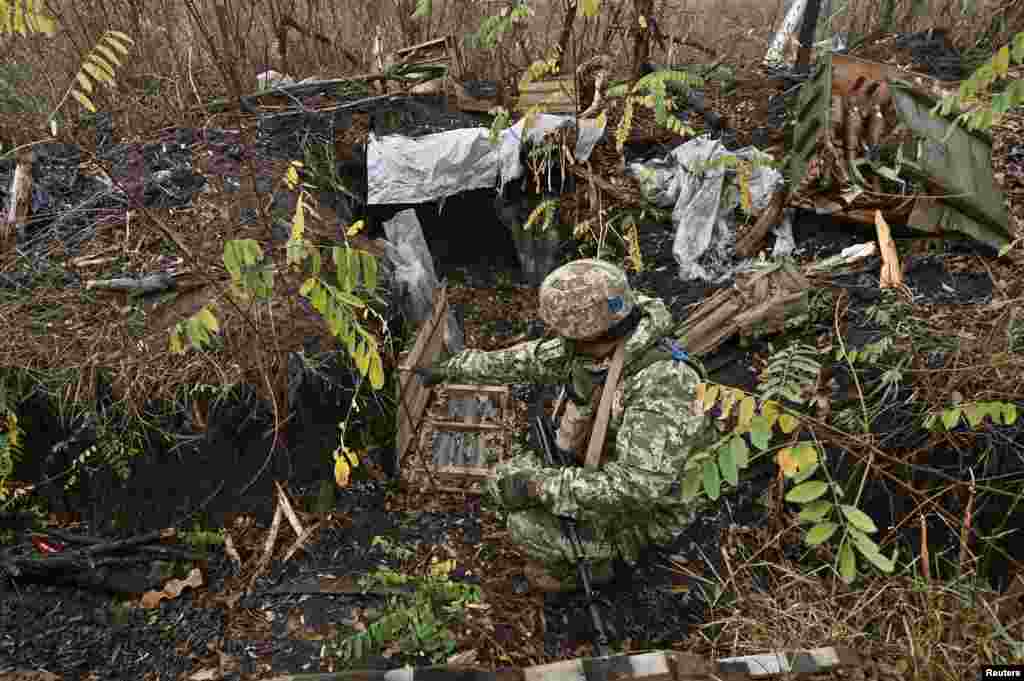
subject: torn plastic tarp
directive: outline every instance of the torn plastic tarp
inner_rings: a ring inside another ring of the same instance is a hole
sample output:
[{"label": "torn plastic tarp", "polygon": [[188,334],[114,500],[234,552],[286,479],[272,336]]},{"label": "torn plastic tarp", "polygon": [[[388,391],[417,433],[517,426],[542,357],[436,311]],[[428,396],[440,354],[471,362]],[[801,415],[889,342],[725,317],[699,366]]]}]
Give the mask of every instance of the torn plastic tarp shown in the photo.
[{"label": "torn plastic tarp", "polygon": [[655,205],[664,208],[672,207],[672,222],[676,230],[672,252],[679,266],[679,275],[682,280],[701,279],[714,283],[728,278],[735,271],[733,260],[736,232],[735,210],[739,205],[739,190],[734,182],[726,182],[727,168],[723,162],[728,155],[754,163],[748,183],[753,213],[764,211],[775,190],[784,181],[780,172],[763,164],[772,158],[753,146],[730,152],[718,141],[702,136],[677,147],[663,158],[628,165],[627,172],[638,179],[645,197]]},{"label": "torn plastic tarp", "polygon": [[[491,143],[489,130],[485,128],[467,128],[413,138],[395,135],[379,138],[371,133],[367,153],[368,204],[379,205],[429,202],[466,191],[505,185],[509,181],[522,176],[524,170],[519,158],[523,139],[524,118],[501,132],[497,143]],[[548,131],[572,125],[574,117],[539,114],[525,134],[526,141],[538,142]],[[575,153],[577,159],[586,160],[604,133],[604,128],[581,121]]]}]

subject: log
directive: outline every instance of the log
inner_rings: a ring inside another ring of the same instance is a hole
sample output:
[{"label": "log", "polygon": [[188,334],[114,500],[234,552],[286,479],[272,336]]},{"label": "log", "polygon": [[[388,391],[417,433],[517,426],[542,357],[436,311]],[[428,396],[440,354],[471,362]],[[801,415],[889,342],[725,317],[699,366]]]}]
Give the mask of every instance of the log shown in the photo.
[{"label": "log", "polygon": [[774,193],[768,205],[758,217],[754,224],[739,240],[736,245],[736,252],[743,257],[753,257],[760,249],[769,231],[778,223],[783,211],[787,193],[780,189]]}]

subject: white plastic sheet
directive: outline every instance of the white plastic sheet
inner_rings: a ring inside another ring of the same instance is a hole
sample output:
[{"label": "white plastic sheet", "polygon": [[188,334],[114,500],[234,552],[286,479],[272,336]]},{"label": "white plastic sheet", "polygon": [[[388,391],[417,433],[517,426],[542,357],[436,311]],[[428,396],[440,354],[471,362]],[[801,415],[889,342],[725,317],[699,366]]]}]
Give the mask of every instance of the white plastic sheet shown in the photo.
[{"label": "white plastic sheet", "polygon": [[729,278],[735,270],[733,260],[736,229],[735,211],[739,204],[739,191],[734,182],[727,182],[727,170],[722,161],[725,156],[732,155],[738,159],[762,162],[754,164],[749,181],[752,208],[755,213],[766,208],[773,193],[783,180],[779,172],[762,164],[771,157],[752,146],[731,153],[719,142],[703,135],[673,149],[664,159],[630,164],[626,171],[640,180],[641,188],[648,200],[662,208],[672,207],[672,221],[676,231],[673,246],[673,254],[679,266],[679,275],[682,280],[700,279],[714,283]]},{"label": "white plastic sheet", "polygon": [[[485,128],[467,128],[413,138],[396,135],[379,138],[371,134],[367,150],[368,204],[379,205],[435,201],[464,191],[498,186],[502,189],[508,181],[521,177],[525,171],[519,159],[523,139],[536,143],[550,130],[570,126],[574,117],[540,114],[535,117],[534,124],[524,132],[524,119],[501,132],[496,143],[491,143],[489,130]],[[605,131],[588,120],[580,121],[575,155],[578,160],[586,160]]]}]

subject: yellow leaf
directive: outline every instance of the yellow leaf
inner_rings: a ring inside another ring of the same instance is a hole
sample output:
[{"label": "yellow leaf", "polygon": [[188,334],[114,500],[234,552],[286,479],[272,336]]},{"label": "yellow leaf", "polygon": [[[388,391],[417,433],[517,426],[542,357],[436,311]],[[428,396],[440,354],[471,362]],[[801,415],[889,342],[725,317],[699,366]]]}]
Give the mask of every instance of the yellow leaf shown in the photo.
[{"label": "yellow leaf", "polygon": [[605,111],[603,111],[595,118],[595,126],[599,128],[607,128],[607,116]]},{"label": "yellow leaf", "polygon": [[208,329],[214,333],[219,333],[219,324],[216,318],[208,307],[204,307],[196,316],[199,321]]},{"label": "yellow leaf", "polygon": [[788,413],[783,413],[779,415],[778,422],[779,427],[784,434],[791,434],[799,425],[799,420],[790,414]]},{"label": "yellow leaf", "polygon": [[756,404],[755,399],[751,396],[746,396],[740,404],[738,422],[736,427],[740,430],[744,430],[748,429],[756,408]]},{"label": "yellow leaf", "polygon": [[348,228],[346,232],[347,236],[353,236],[359,233],[363,230],[364,226],[364,220],[359,220],[354,223]]},{"label": "yellow leaf", "polygon": [[75,89],[71,89],[70,93],[84,108],[93,113],[97,111],[96,107],[86,95]]},{"label": "yellow leaf", "polygon": [[346,457],[336,452],[335,457],[334,475],[336,483],[338,487],[343,488],[348,486],[350,479],[351,471],[351,467]]},{"label": "yellow leaf", "polygon": [[106,46],[101,44],[96,44],[95,49],[103,54],[112,65],[121,66],[121,63],[116,54],[111,49]]},{"label": "yellow leaf", "polygon": [[578,13],[585,18],[593,18],[598,16],[600,9],[600,0],[581,0],[581,1],[578,7]]},{"label": "yellow leaf", "polygon": [[293,163],[287,169],[285,178],[290,190],[294,190],[299,183],[299,177],[296,165]]},{"label": "yellow leaf", "polygon": [[182,354],[184,350],[183,344],[177,327],[171,330],[170,337],[170,352],[173,354]]},{"label": "yellow leaf", "polygon": [[993,71],[997,77],[1001,78],[1006,76],[1008,72],[1010,57],[1009,46],[1007,45],[1001,48],[993,58]]},{"label": "yellow leaf", "polygon": [[88,61],[82,63],[82,68],[90,74],[97,81],[109,84],[114,83],[112,76],[99,67],[95,63]]},{"label": "yellow leaf", "polygon": [[707,389],[707,384],[703,383],[699,383],[696,387],[695,394],[698,404],[700,404],[702,409],[703,409],[705,402],[705,396]]},{"label": "yellow leaf", "polygon": [[76,78],[86,93],[91,93],[93,88],[92,82],[84,72],[80,71],[76,74]]},{"label": "yellow leaf", "polygon": [[703,410],[706,412],[713,408],[717,401],[720,389],[718,385],[710,385],[705,390],[702,402],[703,402]]},{"label": "yellow leaf", "polygon": [[104,39],[106,42],[124,55],[127,56],[129,53],[129,48],[117,40],[108,32],[104,37]]},{"label": "yellow leaf", "polygon": [[781,405],[774,401],[769,400],[762,405],[761,412],[762,416],[766,419],[767,428],[771,429],[774,425],[781,412]]},{"label": "yellow leaf", "polygon": [[722,388],[721,407],[722,412],[721,419],[727,419],[736,400],[740,398],[743,395],[739,391],[726,388]]},{"label": "yellow leaf", "polygon": [[442,561],[438,561],[435,559],[431,560],[430,573],[435,576],[445,576],[451,573],[455,568],[457,562],[453,559]]},{"label": "yellow leaf", "polygon": [[647,18],[642,14],[638,16],[638,23],[642,29],[647,29],[648,25]]},{"label": "yellow leaf", "polygon": [[776,462],[785,475],[790,476],[795,475],[799,469],[799,465],[794,455],[792,448],[786,447],[779,450],[776,455]]},{"label": "yellow leaf", "polygon": [[135,41],[126,34],[122,32],[114,30],[110,30],[106,33],[132,45]]}]

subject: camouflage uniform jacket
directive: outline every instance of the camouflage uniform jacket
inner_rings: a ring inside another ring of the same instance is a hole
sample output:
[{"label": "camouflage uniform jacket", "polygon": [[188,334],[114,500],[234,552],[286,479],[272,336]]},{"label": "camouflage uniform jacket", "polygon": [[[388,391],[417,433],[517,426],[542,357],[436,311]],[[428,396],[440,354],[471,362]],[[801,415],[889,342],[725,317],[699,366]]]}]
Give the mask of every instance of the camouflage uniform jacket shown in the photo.
[{"label": "camouflage uniform jacket", "polygon": [[[661,346],[673,329],[672,316],[662,300],[638,296],[638,302],[645,315],[627,341],[624,374],[615,393],[601,465],[594,471],[577,467],[554,469],[526,465],[522,468],[535,471],[541,491],[541,504],[554,515],[575,518],[620,546],[627,561],[649,541],[664,542],[690,522],[695,509],[684,505],[677,494],[683,468],[690,453],[712,444],[713,428],[697,406],[694,390],[701,377],[687,362],[674,360]],[[555,338],[526,342],[507,349],[489,352],[467,349],[439,365],[450,380],[486,384],[529,383],[560,385],[594,368],[592,360],[573,355],[570,341]],[[597,403],[586,406],[596,410]]]}]

